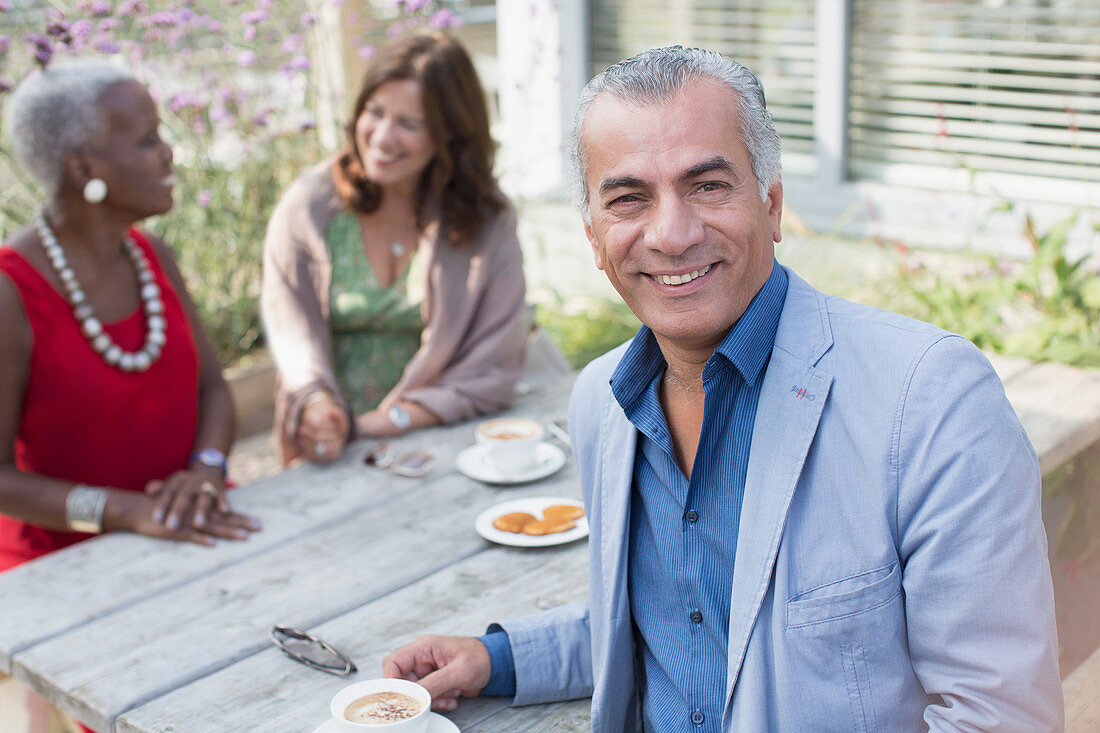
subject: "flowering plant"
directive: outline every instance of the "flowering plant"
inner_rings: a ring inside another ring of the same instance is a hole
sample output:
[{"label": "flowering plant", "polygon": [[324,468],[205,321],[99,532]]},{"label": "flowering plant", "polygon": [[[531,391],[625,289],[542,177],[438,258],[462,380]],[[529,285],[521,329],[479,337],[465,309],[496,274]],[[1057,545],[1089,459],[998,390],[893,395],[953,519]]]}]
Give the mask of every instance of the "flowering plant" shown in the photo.
[{"label": "flowering plant", "polygon": [[[338,144],[344,110],[342,79],[326,78],[323,69],[344,65],[344,0],[167,0],[77,0],[71,4],[55,0],[44,9],[11,0],[0,0],[0,114],[8,93],[23,76],[63,55],[94,55],[120,58],[147,84],[161,112],[165,136],[175,154],[177,180],[174,209],[142,224],[167,242],[177,253],[187,284],[224,365],[233,363],[262,341],[258,304],[262,242],[269,215],[280,195],[301,172]],[[6,136],[0,144],[0,242],[31,219],[41,205],[41,192],[8,153]],[[449,28],[458,18],[429,0],[395,0],[380,16],[358,24],[378,37],[388,25],[390,35],[418,23]],[[363,39],[354,50],[360,58],[370,57],[371,46]]]}]

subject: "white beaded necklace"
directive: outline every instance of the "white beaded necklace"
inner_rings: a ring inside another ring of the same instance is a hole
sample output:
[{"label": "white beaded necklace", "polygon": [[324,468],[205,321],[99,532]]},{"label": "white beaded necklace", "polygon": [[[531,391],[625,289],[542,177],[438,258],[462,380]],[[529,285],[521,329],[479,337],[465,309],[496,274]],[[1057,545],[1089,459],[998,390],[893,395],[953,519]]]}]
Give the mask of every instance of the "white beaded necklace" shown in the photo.
[{"label": "white beaded necklace", "polygon": [[160,290],[146,256],[128,235],[123,241],[124,247],[136,271],[147,328],[145,343],[139,351],[128,352],[119,347],[104,330],[102,324],[95,316],[53,232],[46,222],[44,215],[39,214],[35,223],[47,257],[61,281],[83,334],[107,364],[126,372],[142,372],[148,370],[161,354],[166,343],[166,325],[163,302],[160,298]]}]

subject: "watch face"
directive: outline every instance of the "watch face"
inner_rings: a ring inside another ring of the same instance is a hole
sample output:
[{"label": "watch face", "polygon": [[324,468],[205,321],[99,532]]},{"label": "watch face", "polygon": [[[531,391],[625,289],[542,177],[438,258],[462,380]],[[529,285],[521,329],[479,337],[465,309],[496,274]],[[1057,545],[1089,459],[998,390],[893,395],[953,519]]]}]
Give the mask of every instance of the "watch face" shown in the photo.
[{"label": "watch face", "polygon": [[407,410],[399,406],[394,406],[389,409],[388,413],[388,417],[391,423],[396,427],[400,429],[407,429],[411,424],[411,418]]},{"label": "watch face", "polygon": [[207,466],[222,468],[224,470],[226,466],[226,458],[224,454],[217,450],[208,448],[202,450],[195,454],[192,460]]}]

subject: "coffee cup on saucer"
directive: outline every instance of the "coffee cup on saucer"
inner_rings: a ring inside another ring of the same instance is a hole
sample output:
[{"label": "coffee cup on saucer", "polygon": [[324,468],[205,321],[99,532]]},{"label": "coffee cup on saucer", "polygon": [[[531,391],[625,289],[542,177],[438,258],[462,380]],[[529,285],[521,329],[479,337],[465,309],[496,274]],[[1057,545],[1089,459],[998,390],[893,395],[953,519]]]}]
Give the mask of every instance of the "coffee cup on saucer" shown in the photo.
[{"label": "coffee cup on saucer", "polygon": [[330,705],[330,712],[335,730],[357,733],[368,731],[385,731],[389,733],[423,733],[427,730],[431,712],[431,695],[425,688],[416,683],[400,679],[386,679],[380,678],[356,683],[342,689],[333,696]]},{"label": "coffee cup on saucer", "polygon": [[484,421],[477,426],[475,433],[477,442],[485,447],[484,461],[486,465],[504,475],[518,474],[531,468],[537,463],[537,449],[544,435],[545,430],[542,424],[534,420],[520,417],[505,417]]}]

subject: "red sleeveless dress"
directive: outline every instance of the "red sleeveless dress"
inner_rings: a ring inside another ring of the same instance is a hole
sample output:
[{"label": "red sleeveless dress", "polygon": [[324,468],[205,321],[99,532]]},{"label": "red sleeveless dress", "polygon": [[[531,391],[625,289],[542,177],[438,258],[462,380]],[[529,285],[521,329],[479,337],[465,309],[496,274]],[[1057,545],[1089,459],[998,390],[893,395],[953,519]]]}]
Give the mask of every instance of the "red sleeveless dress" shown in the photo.
[{"label": "red sleeveless dress", "polygon": [[[166,345],[159,359],[147,371],[126,373],[106,364],[83,335],[69,303],[20,253],[0,246],[0,270],[17,286],[34,337],[14,454],[16,466],[23,471],[91,485],[141,491],[152,479],[161,479],[187,466],[194,442],[198,417],[199,358],[192,331],[178,296],[148,240],[135,229],[129,233],[148,258],[165,306]],[[90,537],[86,534],[49,530],[0,514],[0,571]],[[123,350],[136,351],[143,345],[147,328],[141,305],[123,320],[104,326],[107,333]]]}]

